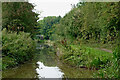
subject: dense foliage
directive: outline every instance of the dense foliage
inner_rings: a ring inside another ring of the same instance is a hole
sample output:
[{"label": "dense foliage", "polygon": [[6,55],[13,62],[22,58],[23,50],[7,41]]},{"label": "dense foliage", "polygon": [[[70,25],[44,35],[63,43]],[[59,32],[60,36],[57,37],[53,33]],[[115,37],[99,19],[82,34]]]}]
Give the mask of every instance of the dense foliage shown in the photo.
[{"label": "dense foliage", "polygon": [[57,16],[47,16],[49,17],[45,17],[42,21],[41,19],[38,23],[39,23],[38,29],[39,28],[38,34],[44,35],[45,37],[45,39],[49,39],[52,34],[54,33],[52,29],[56,26],[53,25],[60,23],[59,22],[61,18],[60,16],[56,17]]},{"label": "dense foliage", "polygon": [[77,38],[77,41],[83,40],[86,41],[90,40],[95,42],[108,43],[108,42],[112,44],[115,43],[118,36],[119,20],[119,12],[118,14],[119,8],[119,4],[117,3],[86,3],[88,2],[80,4],[82,4],[76,8],[74,8],[67,14],[66,15],[60,22],[60,24],[56,25],[55,30],[55,34],[52,35],[56,35],[62,38],[63,37],[70,39],[71,37],[71,40],[76,40]]},{"label": "dense foliage", "polygon": [[4,29],[2,32],[3,36],[2,34],[2,54],[3,58],[2,56],[3,66],[2,64],[3,68],[3,69],[11,67],[15,67],[14,66],[25,62],[26,61],[33,59],[34,53],[35,55],[35,50],[36,46],[35,45],[35,41],[30,38],[30,34],[28,33],[21,32],[18,34],[15,32],[14,34],[13,32],[9,33]]},{"label": "dense foliage", "polygon": [[2,5],[2,42],[2,56],[3,66],[2,64],[3,69],[14,67],[25,62],[26,61],[33,59],[35,52],[35,46],[36,48],[35,41],[33,39],[36,33],[36,29],[38,17],[38,13],[33,12],[34,6],[33,4],[26,2],[3,2]]},{"label": "dense foliage", "polygon": [[[120,15],[119,11],[120,3],[118,2],[101,3],[99,2],[95,3],[91,2],[92,3],[85,2],[81,3],[78,3],[76,7],[75,7],[67,14],[62,18],[59,24],[53,25],[55,26],[53,30],[54,33],[52,35],[53,40],[57,42],[57,46],[63,51],[61,55],[61,59],[65,60],[63,61],[73,66],[75,65],[78,66],[84,66],[92,68],[92,67],[99,68],[98,75],[97,74],[98,77],[115,78],[119,78],[120,76]],[[93,45],[94,43],[98,45],[99,44],[105,44],[109,45],[110,44],[112,46],[116,44],[117,47],[113,53],[102,52],[102,51],[93,48],[87,47],[83,47],[83,42]],[[62,47],[59,46],[62,45]]]},{"label": "dense foliage", "polygon": [[[32,11],[34,7],[32,4],[28,3],[23,3],[19,2],[21,3],[3,3],[3,40],[2,38],[3,48],[3,69],[10,67],[12,67],[18,64],[24,63],[24,61],[28,61],[28,60],[32,59],[33,56],[35,51],[35,43],[31,38],[31,34],[32,36],[36,34],[41,37],[47,39],[54,40],[52,41],[56,44],[52,45],[57,49],[59,49],[62,53],[59,57],[66,63],[73,66],[82,67],[93,69],[99,69],[98,72],[97,76],[99,77],[112,78],[120,78],[120,11],[120,2],[112,2],[106,3],[94,2],[81,2],[79,3],[75,6],[73,6],[72,10],[68,13],[62,18],[60,16],[58,17],[52,16],[46,17],[42,20],[41,20],[37,23],[38,16],[39,15]],[[95,43],[96,45],[100,44],[104,45],[105,44],[109,45],[110,44],[111,46],[115,45],[117,46],[113,53],[110,53],[106,51],[101,51],[101,49],[96,46],[94,47],[96,48],[91,48],[91,46],[87,46],[88,42],[91,45]],[[41,42],[45,42],[42,40],[38,41]],[[83,44],[84,41],[87,44]]]},{"label": "dense foliage", "polygon": [[108,52],[102,51],[98,49],[97,50],[93,48],[88,47],[81,45],[83,46],[79,45],[70,45],[69,48],[65,48],[62,46],[58,46],[62,48],[62,52],[65,53],[59,58],[62,59],[63,59],[65,63],[66,63],[68,64],[69,62],[69,65],[73,66],[82,67],[90,68],[91,70],[91,68],[94,69],[99,69],[104,67],[107,63],[107,62],[112,61],[113,54],[112,54]]},{"label": "dense foliage", "polygon": [[3,3],[2,4],[2,28],[6,28],[7,30],[19,32],[20,31],[28,32],[32,34],[32,35],[35,34],[35,29],[37,25],[38,15],[37,13],[33,12],[34,7],[31,3],[25,2],[5,2]]}]

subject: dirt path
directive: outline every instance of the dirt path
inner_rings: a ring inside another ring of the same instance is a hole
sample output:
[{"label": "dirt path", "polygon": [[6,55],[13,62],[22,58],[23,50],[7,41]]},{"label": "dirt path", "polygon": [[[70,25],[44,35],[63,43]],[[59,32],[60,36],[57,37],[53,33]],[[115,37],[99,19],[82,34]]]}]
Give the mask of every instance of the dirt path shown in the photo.
[{"label": "dirt path", "polygon": [[110,50],[103,48],[95,48],[98,49],[111,53],[112,53],[112,50]]}]

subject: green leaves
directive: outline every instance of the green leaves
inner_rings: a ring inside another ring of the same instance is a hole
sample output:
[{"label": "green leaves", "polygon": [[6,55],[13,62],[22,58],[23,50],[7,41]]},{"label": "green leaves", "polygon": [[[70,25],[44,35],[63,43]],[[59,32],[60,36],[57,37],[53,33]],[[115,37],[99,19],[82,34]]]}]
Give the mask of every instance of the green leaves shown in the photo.
[{"label": "green leaves", "polygon": [[56,26],[55,30],[54,35],[59,36],[61,38],[67,38],[72,41],[78,39],[86,41],[93,40],[95,41],[93,42],[109,43],[109,42],[113,44],[114,43],[116,43],[116,40],[118,31],[117,26],[118,28],[119,17],[118,13],[119,13],[118,3],[98,3],[100,2],[94,3],[96,2],[92,3],[93,2],[89,3],[85,2],[84,4],[79,3],[77,4],[81,4],[78,6],[80,7],[74,8],[62,18],[59,24],[55,25]]},{"label": "green leaves", "polygon": [[3,13],[2,18],[2,23],[3,21],[2,26],[3,28],[7,28],[7,30],[19,32],[20,31],[28,32],[32,34],[32,37],[35,33],[35,28],[37,24],[38,16],[38,14],[32,11],[34,8],[34,7],[31,3],[25,2],[6,2],[2,3],[2,15]]},{"label": "green leaves", "polygon": [[[13,62],[9,64],[10,63],[3,62],[3,63],[8,65],[5,67],[14,67],[10,65],[13,65],[11,64],[16,62],[18,64],[24,63],[24,62],[29,60],[32,59],[35,53],[35,48],[36,48],[35,44],[35,40],[34,42],[30,37],[30,34],[28,33],[21,32],[18,34],[15,32],[13,32],[9,33],[11,32],[6,32],[5,28],[2,32],[2,52],[5,57],[12,58],[9,60]],[[4,58],[3,56],[3,60],[4,62]],[[7,59],[5,58],[5,62]],[[15,67],[15,64],[14,65]]]},{"label": "green leaves", "polygon": [[41,20],[38,22],[39,24],[38,28],[39,30],[38,34],[41,34],[45,36],[45,39],[47,39],[51,38],[51,36],[54,32],[55,31],[54,28],[57,27],[53,25],[58,24],[61,18],[61,16],[55,17],[57,16],[49,16],[47,17],[46,17],[42,20]]}]

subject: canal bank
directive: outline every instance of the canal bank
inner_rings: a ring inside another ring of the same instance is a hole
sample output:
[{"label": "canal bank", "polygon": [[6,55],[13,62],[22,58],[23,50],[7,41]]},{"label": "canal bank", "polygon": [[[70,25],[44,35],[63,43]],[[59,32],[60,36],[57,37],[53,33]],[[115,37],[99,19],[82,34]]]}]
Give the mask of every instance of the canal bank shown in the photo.
[{"label": "canal bank", "polygon": [[[82,68],[78,68],[67,66],[69,65],[64,64],[60,61],[56,55],[56,52],[52,46],[45,45],[41,47],[44,47],[40,49],[39,48],[36,54],[36,58],[32,61],[26,62],[26,63],[15,68],[4,70],[2,73],[2,77],[5,78],[93,78],[93,73],[95,72],[94,70],[90,70]],[[50,75],[51,73],[51,77]]]}]

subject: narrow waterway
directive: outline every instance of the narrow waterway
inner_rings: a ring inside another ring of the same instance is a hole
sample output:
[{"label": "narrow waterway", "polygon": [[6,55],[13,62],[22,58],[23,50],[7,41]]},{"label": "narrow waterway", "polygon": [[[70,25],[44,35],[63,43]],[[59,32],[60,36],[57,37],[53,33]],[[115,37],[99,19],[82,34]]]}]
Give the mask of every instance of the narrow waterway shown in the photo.
[{"label": "narrow waterway", "polygon": [[45,45],[39,48],[38,49],[35,59],[32,61],[27,62],[24,64],[12,69],[8,69],[3,71],[2,73],[2,77],[5,78],[91,78],[93,77],[93,73],[95,72],[94,70],[90,70],[82,68],[77,68],[71,67],[65,64],[64,64],[57,58],[56,53],[53,47],[47,46],[49,45]]}]

